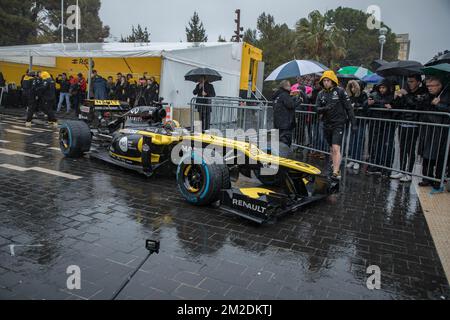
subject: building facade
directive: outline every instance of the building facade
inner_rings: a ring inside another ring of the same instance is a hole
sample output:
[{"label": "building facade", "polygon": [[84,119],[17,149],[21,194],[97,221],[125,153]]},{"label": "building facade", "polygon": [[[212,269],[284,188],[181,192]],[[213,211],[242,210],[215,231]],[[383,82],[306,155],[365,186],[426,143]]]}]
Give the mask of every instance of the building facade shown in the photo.
[{"label": "building facade", "polygon": [[401,60],[409,60],[410,50],[410,45],[409,34],[405,33],[407,34],[398,34],[396,40],[397,44],[398,42],[400,46],[399,48],[399,52],[398,59]]}]

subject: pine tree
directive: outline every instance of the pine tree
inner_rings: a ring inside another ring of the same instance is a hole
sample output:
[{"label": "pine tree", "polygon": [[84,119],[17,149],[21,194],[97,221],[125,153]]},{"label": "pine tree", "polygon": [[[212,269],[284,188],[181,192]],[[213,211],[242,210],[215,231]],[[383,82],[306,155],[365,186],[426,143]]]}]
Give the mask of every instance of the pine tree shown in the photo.
[{"label": "pine tree", "polygon": [[226,42],[226,40],[227,39],[223,38],[220,34],[217,41],[220,42]]},{"label": "pine tree", "polygon": [[125,37],[125,39],[122,35],[121,38],[120,42],[135,42],[133,43],[140,42],[150,42],[150,31],[149,33],[146,26],[143,30],[139,23],[136,28],[132,25],[132,31],[131,35]]},{"label": "pine tree", "polygon": [[188,26],[185,28],[186,32],[186,37],[188,42],[207,42],[207,36],[202,22],[201,22],[197,12],[194,12],[194,15],[192,16]]},{"label": "pine tree", "polygon": [[256,45],[258,40],[257,31],[258,30],[251,29],[249,28],[244,32],[243,37],[243,41],[252,45]]}]

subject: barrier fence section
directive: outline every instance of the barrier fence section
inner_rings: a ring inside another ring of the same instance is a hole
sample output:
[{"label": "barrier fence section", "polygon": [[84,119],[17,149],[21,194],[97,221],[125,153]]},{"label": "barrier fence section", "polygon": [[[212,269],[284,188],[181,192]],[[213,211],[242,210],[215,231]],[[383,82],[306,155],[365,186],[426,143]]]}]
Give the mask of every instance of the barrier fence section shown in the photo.
[{"label": "barrier fence section", "polygon": [[[369,165],[368,171],[373,173],[381,171],[397,173],[421,178],[429,181],[439,182],[442,188],[447,175],[446,170],[450,171],[449,164],[450,132],[450,113],[417,111],[397,109],[372,109],[365,115],[357,109],[356,128],[352,129],[350,125],[345,126],[343,143],[341,149],[345,166],[350,162]],[[303,105],[296,112],[296,126],[294,131],[293,146],[316,152],[329,154],[329,147],[324,138],[324,127],[319,114],[313,111],[313,105]]]},{"label": "barrier fence section", "polygon": [[[400,174],[422,178],[430,182],[438,183],[443,187],[450,164],[449,158],[450,138],[450,113],[418,111],[398,109],[380,109],[374,108],[367,112],[356,110],[356,129],[347,124],[343,129],[343,143],[341,147],[344,166],[351,162],[368,165],[368,171],[374,173],[383,172],[388,175]],[[209,112],[210,129],[217,129],[223,132],[228,129],[241,129],[245,131],[249,129],[273,129],[273,108],[270,102],[229,97],[216,97],[212,98],[193,98],[190,103],[191,123],[196,120],[196,113]],[[293,136],[293,146],[314,152],[329,154],[329,147],[324,137],[324,124],[319,114],[314,111],[314,105],[304,104],[297,107],[295,114],[296,125]]]},{"label": "barrier fence section", "polygon": [[227,97],[215,97],[213,98],[192,98],[190,104],[190,121],[192,130],[194,121],[199,120],[206,115],[209,117],[210,129],[215,129],[224,132],[228,129],[241,130],[246,131],[250,129],[265,129],[269,130],[273,128],[273,108],[265,101]]},{"label": "barrier fence section", "polygon": [[0,106],[2,106],[4,91],[5,91],[4,87],[0,87]]}]

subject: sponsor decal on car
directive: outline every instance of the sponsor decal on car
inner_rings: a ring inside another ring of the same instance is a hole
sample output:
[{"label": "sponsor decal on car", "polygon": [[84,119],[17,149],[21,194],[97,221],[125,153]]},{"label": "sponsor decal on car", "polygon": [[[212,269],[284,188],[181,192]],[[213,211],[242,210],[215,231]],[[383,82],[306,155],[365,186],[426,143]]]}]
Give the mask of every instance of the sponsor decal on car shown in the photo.
[{"label": "sponsor decal on car", "polygon": [[125,136],[123,137],[119,140],[119,147],[121,151],[126,152],[128,151],[128,138]]},{"label": "sponsor decal on car", "polygon": [[251,203],[240,199],[233,199],[232,201],[232,205],[235,206],[245,208],[252,211],[258,212],[264,214],[266,210],[266,208],[260,205],[254,204]]},{"label": "sponsor decal on car", "polygon": [[81,106],[80,109],[81,112],[88,113],[90,112],[90,108],[87,106]]}]

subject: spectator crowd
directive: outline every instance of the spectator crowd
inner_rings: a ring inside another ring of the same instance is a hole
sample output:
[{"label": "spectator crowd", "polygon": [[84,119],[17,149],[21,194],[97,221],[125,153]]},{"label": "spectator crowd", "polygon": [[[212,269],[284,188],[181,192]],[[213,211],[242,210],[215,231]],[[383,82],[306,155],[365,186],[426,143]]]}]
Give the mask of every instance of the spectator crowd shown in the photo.
[{"label": "spectator crowd", "polygon": [[[294,144],[309,147],[314,156],[323,157],[323,150],[328,149],[331,155],[332,178],[339,180],[341,176],[342,147],[344,143],[345,132],[351,131],[349,138],[347,167],[358,171],[363,163],[368,164],[366,171],[367,175],[380,175],[405,182],[410,182],[416,161],[421,160],[423,178],[419,186],[433,186],[433,192],[443,192],[438,181],[443,174],[450,175],[450,161],[445,159],[449,144],[450,106],[449,82],[440,77],[415,74],[402,78],[402,89],[397,79],[386,79],[369,89],[361,80],[342,81],[333,71],[327,70],[321,76],[311,75],[296,78],[297,82],[293,85],[287,80],[282,81],[272,98],[274,102],[274,128],[279,130],[280,141],[290,147]],[[106,79],[93,70],[90,86],[90,97],[87,97],[87,82],[82,73],[76,75],[59,74],[55,79],[47,72],[27,72],[21,79],[22,103],[28,107],[27,125],[31,125],[31,118],[37,110],[45,111],[50,122],[56,122],[54,111],[61,113],[64,105],[67,113],[74,111],[77,116],[80,112],[80,106],[86,98],[102,100],[108,99],[128,102],[130,106],[147,105],[159,99],[159,85],[155,78],[145,74],[136,81],[131,74],[117,73],[115,80],[111,75]],[[200,103],[206,98],[215,96],[214,87],[203,79],[197,85],[193,93]],[[209,129],[211,107],[205,101],[199,111],[204,124],[203,131]],[[399,156],[399,170],[393,170],[396,151]],[[5,87],[5,80],[0,73],[0,86]]]},{"label": "spectator crowd", "polygon": [[[279,129],[280,141],[290,146],[292,143],[309,148],[314,156],[324,154],[316,151],[329,151],[331,156],[333,179],[340,179],[341,173],[342,147],[345,142],[345,133],[350,131],[348,147],[348,159],[347,168],[359,170],[362,162],[367,164],[366,175],[380,175],[407,183],[412,180],[411,174],[417,161],[421,161],[423,178],[418,186],[432,186],[432,193],[443,192],[439,182],[425,178],[441,179],[443,173],[448,177],[450,173],[450,161],[445,160],[446,150],[449,145],[450,103],[450,88],[442,78],[431,76],[424,78],[419,74],[414,74],[404,78],[403,90],[396,79],[386,79],[369,89],[361,80],[339,81],[334,71],[325,71],[321,77],[311,76],[299,77],[294,85],[283,79],[274,95],[274,128]],[[393,169],[396,152],[399,157],[399,171]],[[397,141],[398,148],[394,149]]]},{"label": "spectator crowd", "polygon": [[[90,85],[90,97],[87,96],[88,92],[87,88],[88,82],[81,72],[75,75],[68,75],[64,73],[59,74],[55,77],[47,72],[27,72],[22,77],[20,85],[20,93],[13,105],[21,105],[28,107],[36,105],[35,109],[43,111],[42,106],[44,100],[39,93],[37,86],[43,79],[42,74],[49,75],[47,82],[52,83],[50,91],[52,91],[51,98],[48,108],[57,113],[62,112],[64,105],[66,113],[74,112],[77,116],[80,112],[80,107],[85,99],[112,100],[117,100],[128,102],[131,106],[142,105],[148,105],[159,99],[159,85],[155,77],[145,74],[136,81],[131,74],[122,75],[119,71],[116,76],[116,80],[111,76],[105,78],[98,74],[97,70],[93,70]],[[1,87],[6,86],[3,75],[0,75]]]}]

